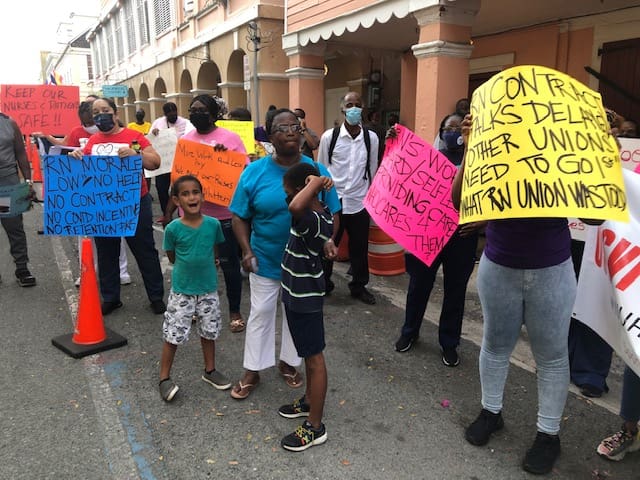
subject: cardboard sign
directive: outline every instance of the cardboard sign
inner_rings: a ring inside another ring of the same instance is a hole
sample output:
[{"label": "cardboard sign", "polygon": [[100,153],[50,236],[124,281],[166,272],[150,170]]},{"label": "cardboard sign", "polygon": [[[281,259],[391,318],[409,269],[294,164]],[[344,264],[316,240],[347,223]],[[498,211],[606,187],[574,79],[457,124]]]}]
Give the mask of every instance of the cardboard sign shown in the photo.
[{"label": "cardboard sign", "polygon": [[243,143],[248,154],[255,153],[254,125],[252,121],[222,120],[217,120],[216,125],[231,131],[239,135]]},{"label": "cardboard sign", "polygon": [[480,220],[535,217],[574,217],[628,221],[627,204],[618,149],[614,138],[608,133],[609,127],[599,94],[567,75],[542,66],[518,66],[498,73],[474,92],[471,105],[473,124],[466,152],[460,214],[462,223]]},{"label": "cardboard sign", "polygon": [[196,176],[203,185],[203,192],[205,200],[223,206],[229,205],[240,176],[246,164],[246,155],[233,151],[215,151],[212,146],[186,140],[180,139],[177,146],[174,159],[171,181],[175,181],[180,176],[188,174]]},{"label": "cardboard sign", "polygon": [[375,223],[398,243],[429,266],[446,244],[456,230],[458,223],[458,214],[451,203],[451,185],[458,169],[446,157],[408,129],[398,124],[396,130],[398,134],[396,138],[387,140],[384,156],[363,203]]},{"label": "cardboard sign", "polygon": [[28,197],[29,195],[29,186],[26,182],[14,185],[6,186],[0,186],[0,218],[13,217],[19,215],[29,209],[31,205],[31,202]]},{"label": "cardboard sign", "polygon": [[640,166],[640,138],[626,138],[618,137],[621,146],[620,151],[620,157],[623,168],[625,168],[633,171]]},{"label": "cardboard sign", "polygon": [[15,120],[23,135],[29,135],[33,132],[42,131],[54,135],[65,135],[78,123],[79,87],[75,86],[33,85],[1,85],[0,94],[1,111]]},{"label": "cardboard sign", "polygon": [[159,155],[161,159],[161,163],[159,168],[155,170],[144,170],[146,178],[149,178],[168,173],[172,171],[174,157],[178,141],[178,137],[175,128],[164,129],[159,130],[157,135],[149,134],[146,137],[151,143],[153,147]]},{"label": "cardboard sign", "polygon": [[588,227],[588,232],[579,279],[577,296],[573,316],[590,327],[604,339],[636,374],[640,375],[640,175],[625,170],[624,175],[629,197],[630,223],[608,221],[597,227]]},{"label": "cardboard sign", "polygon": [[44,233],[49,235],[109,237],[133,236],[136,231],[140,209],[140,200],[142,161],[141,156],[122,157],[112,156],[84,156],[81,161],[65,155],[55,156],[44,156]]}]

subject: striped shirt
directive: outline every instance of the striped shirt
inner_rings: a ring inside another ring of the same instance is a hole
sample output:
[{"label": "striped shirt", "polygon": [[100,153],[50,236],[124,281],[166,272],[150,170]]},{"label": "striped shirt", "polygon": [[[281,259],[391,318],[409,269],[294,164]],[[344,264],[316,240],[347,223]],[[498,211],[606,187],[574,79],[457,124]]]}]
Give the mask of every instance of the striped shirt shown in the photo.
[{"label": "striped shirt", "polygon": [[325,282],[322,265],[323,248],[326,241],[330,239],[333,229],[332,217],[326,206],[324,212],[319,212],[308,209],[299,219],[293,219],[288,242],[285,249],[281,265],[282,269],[282,301],[290,310],[300,312],[312,312],[321,311],[325,287]]}]

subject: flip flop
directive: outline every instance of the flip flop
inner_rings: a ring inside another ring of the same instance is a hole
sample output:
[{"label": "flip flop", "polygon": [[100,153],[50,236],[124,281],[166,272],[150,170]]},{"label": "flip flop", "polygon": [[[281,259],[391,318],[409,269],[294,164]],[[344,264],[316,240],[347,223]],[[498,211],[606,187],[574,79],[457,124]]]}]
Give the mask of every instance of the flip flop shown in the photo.
[{"label": "flip flop", "polygon": [[[240,380],[237,385],[232,388],[230,392],[231,397],[238,400],[242,400],[247,398],[254,389],[255,389],[259,382],[259,380],[254,384],[244,384]],[[239,387],[239,389],[236,393],[236,387]]]},{"label": "flip flop", "polygon": [[281,374],[287,385],[292,388],[300,388],[303,384],[303,380],[301,376],[297,370],[295,373],[287,373],[280,371]]}]

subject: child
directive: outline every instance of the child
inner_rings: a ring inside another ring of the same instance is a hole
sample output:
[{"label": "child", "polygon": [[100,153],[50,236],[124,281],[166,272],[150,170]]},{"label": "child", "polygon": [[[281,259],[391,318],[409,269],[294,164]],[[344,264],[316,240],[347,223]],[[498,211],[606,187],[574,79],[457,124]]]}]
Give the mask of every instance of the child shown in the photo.
[{"label": "child", "polygon": [[322,307],[325,287],[321,258],[323,252],[331,260],[338,252],[331,238],[333,228],[331,215],[318,198],[319,191],[331,189],[333,182],[329,177],[320,177],[318,171],[312,164],[300,163],[289,169],[282,179],[292,219],[292,225],[288,242],[282,261],[282,300],[285,310],[288,324],[298,355],[305,360],[307,384],[305,395],[290,405],[279,407],[279,414],[286,418],[309,417],[295,432],[284,437],[281,442],[283,448],[292,451],[302,451],[312,446],[324,443],[328,437],[322,420],[323,410],[327,387],[327,375],[323,352],[325,345]]},{"label": "child", "polygon": [[215,369],[215,341],[219,335],[221,327],[221,317],[217,285],[216,257],[217,251],[216,244],[223,242],[224,238],[220,223],[217,219],[202,215],[201,208],[203,200],[202,185],[196,177],[186,174],[175,181],[172,188],[172,201],[184,211],[183,216],[171,222],[165,229],[163,246],[169,260],[174,266],[172,276],[172,287],[169,297],[163,328],[164,342],[160,367],[160,377],[159,390],[164,401],[171,402],[179,388],[169,377],[177,346],[187,341],[194,316],[196,317],[205,363],[205,370],[202,379],[221,391],[230,388],[231,384],[226,377]]}]

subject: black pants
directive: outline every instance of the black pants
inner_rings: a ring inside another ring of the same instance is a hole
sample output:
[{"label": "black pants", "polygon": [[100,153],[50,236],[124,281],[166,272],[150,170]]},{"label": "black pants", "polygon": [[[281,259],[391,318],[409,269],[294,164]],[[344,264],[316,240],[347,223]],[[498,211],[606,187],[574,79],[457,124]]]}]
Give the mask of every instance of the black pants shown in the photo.
[{"label": "black pants", "polygon": [[[339,218],[340,226],[335,239],[336,246],[338,246],[341,240],[343,232],[346,230],[348,237],[348,244],[352,275],[352,281],[348,283],[351,294],[358,294],[363,291],[369,280],[368,257],[368,240],[370,217],[365,208],[354,214],[345,214],[339,213]],[[324,272],[326,280],[330,279],[333,268],[333,262],[329,261],[324,261]]]}]

